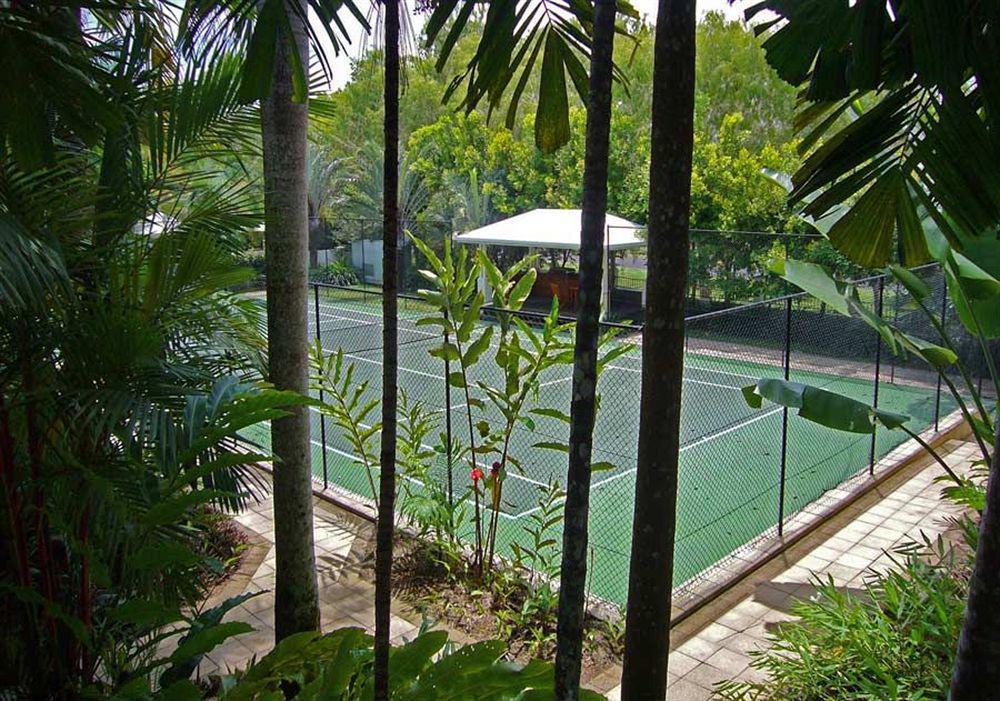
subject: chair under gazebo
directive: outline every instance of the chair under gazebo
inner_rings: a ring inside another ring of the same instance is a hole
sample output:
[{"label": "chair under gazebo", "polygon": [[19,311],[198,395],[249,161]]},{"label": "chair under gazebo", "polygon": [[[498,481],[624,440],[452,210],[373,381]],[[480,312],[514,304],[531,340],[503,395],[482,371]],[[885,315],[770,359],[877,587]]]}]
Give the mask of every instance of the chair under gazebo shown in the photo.
[{"label": "chair under gazebo", "polygon": [[[453,241],[458,244],[475,246],[483,248],[496,247],[579,253],[581,238],[581,209],[535,209],[470,231],[453,234]],[[644,284],[632,290],[617,290],[614,256],[628,250],[645,249],[644,227],[609,213],[606,217],[601,298],[602,302],[602,319],[613,316],[641,313],[645,305]],[[547,308],[554,296],[559,299],[561,310],[570,316],[574,313],[577,301],[578,281],[577,272],[567,267],[554,265],[540,272],[529,300],[538,308]],[[493,297],[485,277],[480,277],[479,285],[488,304]]]}]

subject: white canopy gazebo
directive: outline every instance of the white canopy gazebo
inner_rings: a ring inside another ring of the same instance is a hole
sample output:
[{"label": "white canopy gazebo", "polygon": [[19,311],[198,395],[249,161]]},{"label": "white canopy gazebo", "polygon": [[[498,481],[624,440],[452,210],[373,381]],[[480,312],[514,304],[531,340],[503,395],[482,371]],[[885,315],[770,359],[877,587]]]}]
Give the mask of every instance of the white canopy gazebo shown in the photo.
[{"label": "white canopy gazebo", "polygon": [[[582,213],[580,209],[535,209],[467,232],[453,234],[453,241],[458,244],[484,246],[520,247],[532,249],[549,249],[579,251],[581,243],[581,221]],[[645,230],[641,226],[615,215],[606,214],[602,285],[602,319],[609,306],[609,258],[612,251],[646,247],[646,238],[640,234]],[[479,284],[488,303],[491,299],[491,292],[485,278],[481,277]]]}]

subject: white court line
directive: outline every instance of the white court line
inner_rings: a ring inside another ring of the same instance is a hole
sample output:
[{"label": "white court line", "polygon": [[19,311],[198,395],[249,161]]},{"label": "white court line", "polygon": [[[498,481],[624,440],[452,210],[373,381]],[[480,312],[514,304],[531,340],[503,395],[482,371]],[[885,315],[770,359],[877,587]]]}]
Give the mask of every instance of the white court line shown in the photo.
[{"label": "white court line", "polygon": [[[327,318],[343,320],[355,322],[355,326],[345,326],[332,329],[327,329],[325,333],[335,334],[341,332],[347,332],[355,328],[359,328],[356,324],[360,321],[364,321],[353,317],[349,317],[332,314],[328,312],[321,312],[320,316]],[[418,334],[427,338],[439,338],[441,335],[415,328],[406,328],[407,332]],[[378,321],[381,322],[381,317],[378,317]],[[374,324],[364,324],[367,326]]]},{"label": "white court line", "polygon": [[[325,310],[333,310],[369,316],[380,322],[382,318],[382,313],[371,312],[362,310],[353,309],[349,307],[343,307],[321,303],[320,310],[320,316],[329,316],[333,318],[338,318],[358,321],[358,318],[340,316]],[[412,321],[420,317],[415,316],[411,317],[408,316],[398,317],[403,320]],[[312,308],[309,313],[313,313]]]},{"label": "white court line", "polygon": [[[407,372],[418,375],[438,380],[444,380],[443,376],[416,370],[410,369],[400,365],[397,369],[401,372]],[[366,358],[352,354],[345,353],[343,357],[363,362],[380,366],[383,366],[382,362],[377,360]]]},{"label": "white court line", "polygon": [[[360,468],[364,469],[364,465],[360,462],[356,456],[346,452],[330,446],[323,446],[322,442],[314,439],[310,439],[310,444],[342,456],[357,463]],[[519,519],[519,515],[512,515],[502,511],[497,514],[501,517],[511,520]],[[418,486],[422,486],[418,480],[403,474],[401,477],[407,481]],[[341,489],[350,490],[342,485],[338,485]],[[270,421],[266,419],[263,423],[270,425]],[[490,511],[488,506],[483,507]],[[509,475],[513,477],[517,475]],[[549,485],[541,485],[546,487]]]},{"label": "white court line", "polygon": [[[678,453],[681,453],[714,440],[722,436],[761,420],[781,411],[785,407],[776,407],[768,411],[733,425],[721,431],[701,438],[680,448]],[[622,478],[635,473],[637,468],[629,468],[591,485],[591,491]],[[539,506],[535,508],[516,514],[515,518],[520,518],[531,514],[539,510]]]},{"label": "white court line", "polygon": [[[701,438],[693,442],[680,447],[678,453],[683,453],[691,449],[712,441],[722,436],[743,428],[749,425],[782,411],[783,407],[776,407],[768,411],[740,422],[718,432]],[[635,472],[637,468],[631,468],[607,478],[592,485],[592,489],[614,481],[624,476]]]},{"label": "white court line", "polygon": [[544,387],[556,384],[567,381],[572,379],[572,375],[568,375],[557,379],[544,382],[540,383],[539,387]]},{"label": "white court line", "polygon": [[[692,364],[685,360],[684,365],[685,370],[693,370],[749,379],[757,380],[761,377],[757,375],[751,375],[706,367],[701,367]],[[634,357],[630,355],[623,355],[618,358],[635,362],[641,362],[641,357]],[[753,362],[751,361],[741,361],[737,360],[734,362]],[[633,369],[629,369],[630,371],[639,372]]]}]

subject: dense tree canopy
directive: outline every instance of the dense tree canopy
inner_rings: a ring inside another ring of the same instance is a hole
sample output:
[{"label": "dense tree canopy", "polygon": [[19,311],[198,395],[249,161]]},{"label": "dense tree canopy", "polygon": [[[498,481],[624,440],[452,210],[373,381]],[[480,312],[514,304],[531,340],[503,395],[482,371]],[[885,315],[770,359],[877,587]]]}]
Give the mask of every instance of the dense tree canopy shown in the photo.
[{"label": "dense tree canopy", "polygon": [[[570,105],[571,141],[550,155],[542,152],[534,144],[534,104],[538,88],[529,83],[522,98],[523,107],[512,131],[496,115],[489,117],[485,110],[461,111],[441,101],[456,69],[436,72],[434,50],[411,56],[406,63],[405,98],[401,104],[400,127],[407,169],[420,179],[428,194],[423,216],[452,221],[467,209],[467,186],[473,178],[489,202],[492,216],[508,215],[536,207],[578,207],[582,182],[585,110],[579,102]],[[707,14],[698,27],[699,48],[693,227],[780,231],[792,226],[784,193],[759,175],[761,166],[791,172],[797,165],[791,127],[795,94],[768,66],[758,41],[747,28],[718,14]],[[649,143],[649,77],[652,73],[652,31],[649,25],[633,20],[629,36],[618,36],[615,57],[629,81],[615,86],[609,170],[609,210],[638,222],[645,222]],[[325,117],[314,129],[314,138],[335,155],[354,161],[360,173],[369,167],[356,144],[381,142],[380,53],[374,50],[355,62],[349,84],[326,98]],[[474,48],[478,38],[471,32],[457,42],[450,65],[460,66]]]}]

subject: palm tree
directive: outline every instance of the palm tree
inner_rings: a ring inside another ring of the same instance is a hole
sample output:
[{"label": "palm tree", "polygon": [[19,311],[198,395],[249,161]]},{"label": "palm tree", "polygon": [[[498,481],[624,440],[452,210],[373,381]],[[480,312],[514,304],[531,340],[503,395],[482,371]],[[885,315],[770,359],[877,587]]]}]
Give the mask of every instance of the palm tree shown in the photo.
[{"label": "palm tree", "polygon": [[603,268],[613,64],[612,58],[615,30],[616,0],[598,0],[595,4],[590,71],[583,187],[579,303],[575,336],[568,466],[560,581],[555,672],[556,699],[575,699],[579,697],[584,617],[592,447],[597,398],[598,342],[600,331],[601,283]]},{"label": "palm tree", "polygon": [[684,319],[693,141],[696,9],[694,0],[660,0],[655,33],[652,109],[648,242],[647,307],[642,343],[642,384],[634,517],[626,619],[626,636],[622,683],[623,699],[663,699],[666,695],[678,469],[681,390],[683,375]]},{"label": "palm tree", "polygon": [[[308,382],[308,333],[307,326],[308,246],[307,133],[310,46],[329,46],[337,54],[346,39],[344,25],[336,13],[346,9],[367,29],[367,23],[352,0],[267,0],[258,3],[245,0],[187,0],[180,22],[180,41],[193,64],[227,47],[242,57],[242,75],[238,94],[246,101],[260,100],[263,149],[265,232],[268,310],[268,377],[276,387],[306,394]],[[314,561],[309,411],[300,405],[292,414],[272,424],[272,448],[276,456],[274,476],[276,572],[275,587],[275,631],[279,639],[297,631],[319,629],[319,610]],[[329,77],[329,61],[323,49],[315,54],[319,66]],[[310,11],[321,21],[306,21]]]},{"label": "palm tree", "polygon": [[792,202],[817,219],[843,206],[848,212],[830,225],[828,236],[835,247],[861,266],[884,266],[895,253],[909,266],[929,259],[920,213],[922,209],[954,244],[992,235],[1000,218],[1000,192],[995,184],[1000,178],[1000,147],[992,131],[1000,97],[991,87],[996,76],[992,61],[999,45],[996,4],[965,0],[945,4],[903,0],[889,5],[872,1],[852,3],[787,3],[777,0],[758,3],[748,10],[748,19],[763,11],[772,14],[761,27],[778,27],[762,42],[769,62],[784,80],[802,89],[802,107],[796,124],[802,132],[803,165],[793,176]]},{"label": "palm tree", "polygon": [[344,159],[332,155],[328,149],[316,146],[312,146],[308,159],[307,182],[308,182],[309,264],[310,268],[318,266],[318,252],[323,236],[324,211],[332,207],[342,205],[344,201],[344,188],[349,179],[348,166]]},{"label": "palm tree", "polygon": [[[360,219],[374,221],[383,219],[385,195],[384,189],[385,157],[384,151],[373,144],[367,144],[362,147],[352,171],[348,198],[344,210],[351,215]],[[405,223],[413,221],[429,204],[430,194],[421,176],[412,170],[409,154],[403,153],[399,159],[399,172],[397,197],[400,221]]]},{"label": "palm tree", "polygon": [[[257,305],[226,290],[248,276],[232,262],[231,249],[262,217],[242,183],[218,182],[206,166],[220,151],[218,144],[242,142],[252,130],[254,110],[237,97],[240,63],[223,52],[198,65],[179,61],[150,9],[103,4],[101,21],[87,28],[53,22],[47,11],[13,6],[0,12],[0,51],[26,46],[47,47],[17,80],[42,85],[58,100],[59,86],[49,84],[54,60],[66,67],[66,94],[99,94],[99,103],[77,103],[81,113],[64,116],[56,110],[40,122],[41,133],[3,131],[0,141],[0,511],[3,571],[5,622],[9,642],[3,649],[4,686],[13,696],[44,697],[85,687],[97,694],[136,671],[141,638],[154,639],[162,624],[145,626],[122,615],[132,605],[193,608],[205,597],[203,562],[194,552],[204,541],[203,505],[239,509],[259,487],[243,458],[226,448],[239,429],[269,416],[262,398],[240,390],[263,369],[263,342]],[[4,92],[0,102],[2,118],[29,119],[33,97]]]},{"label": "palm tree", "polygon": [[376,543],[374,694],[376,701],[387,701],[389,697],[389,664],[391,601],[391,576],[393,553],[393,532],[395,520],[396,472],[396,435],[398,350],[397,320],[399,209],[399,91],[400,69],[400,0],[384,0],[384,138],[382,203],[383,225],[383,355],[379,495]]},{"label": "palm tree", "polygon": [[[537,99],[534,126],[535,143],[543,152],[551,153],[568,142],[570,136],[569,97],[566,78],[567,74],[579,98],[587,100],[589,79],[583,61],[589,58],[591,47],[590,29],[594,20],[594,8],[590,3],[549,0],[519,0],[515,2],[488,3],[485,14],[478,18],[482,23],[480,39],[475,52],[445,93],[445,100],[450,99],[464,83],[466,90],[458,106],[470,112],[485,102],[491,116],[506,100],[505,125],[510,129],[515,129],[520,101],[537,68]],[[425,27],[426,47],[438,50],[437,70],[442,71],[480,3],[476,0],[422,0],[422,5],[432,9]],[[618,10],[636,16],[633,9],[622,1]],[[623,80],[624,76],[617,66],[612,65],[614,79]]]},{"label": "palm tree", "polygon": [[[268,314],[268,379],[278,389],[308,394],[308,212],[306,171],[308,108],[306,100],[294,100],[293,63],[307,66],[309,53],[306,29],[306,2],[287,0],[287,29],[279,31],[268,95],[261,103],[261,127],[263,150],[267,310]],[[310,416],[307,408],[301,405],[284,417],[272,423],[271,443],[275,456],[273,487],[276,560],[274,622],[278,641],[296,632],[319,629],[319,608],[314,553]]]}]

